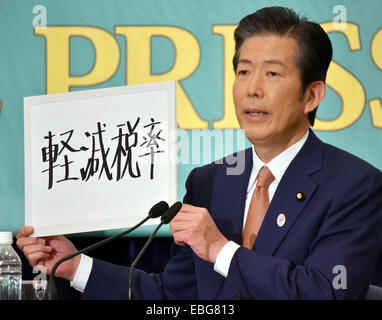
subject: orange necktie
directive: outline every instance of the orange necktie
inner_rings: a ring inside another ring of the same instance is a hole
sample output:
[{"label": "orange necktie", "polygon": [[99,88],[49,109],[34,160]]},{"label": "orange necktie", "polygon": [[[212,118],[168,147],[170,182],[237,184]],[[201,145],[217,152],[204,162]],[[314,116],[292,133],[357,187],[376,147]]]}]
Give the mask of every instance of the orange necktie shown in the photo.
[{"label": "orange necktie", "polygon": [[248,212],[247,218],[244,230],[243,235],[242,245],[248,249],[252,249],[254,243],[266,213],[269,206],[269,199],[268,188],[271,182],[275,179],[271,172],[268,168],[264,166],[260,170],[258,174],[258,181],[252,197]]}]

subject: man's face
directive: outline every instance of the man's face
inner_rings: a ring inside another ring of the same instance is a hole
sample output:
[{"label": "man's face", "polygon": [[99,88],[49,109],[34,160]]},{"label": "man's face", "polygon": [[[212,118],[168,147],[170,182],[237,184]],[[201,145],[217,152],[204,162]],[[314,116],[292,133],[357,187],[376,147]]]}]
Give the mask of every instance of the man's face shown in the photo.
[{"label": "man's face", "polygon": [[236,115],[241,128],[245,130],[245,134],[255,147],[267,148],[278,154],[298,140],[309,127],[305,107],[305,99],[301,99],[301,83],[299,71],[296,66],[293,59],[297,48],[297,42],[292,38],[273,35],[255,36],[246,39],[242,45],[233,88],[233,93]]}]

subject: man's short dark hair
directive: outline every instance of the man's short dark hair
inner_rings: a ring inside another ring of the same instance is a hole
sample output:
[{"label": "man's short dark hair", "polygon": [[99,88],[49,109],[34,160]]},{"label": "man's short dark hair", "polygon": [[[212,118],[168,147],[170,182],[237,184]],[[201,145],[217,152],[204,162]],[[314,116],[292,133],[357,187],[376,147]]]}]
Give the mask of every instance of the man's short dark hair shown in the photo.
[{"label": "man's short dark hair", "polygon": [[[302,98],[308,85],[313,82],[319,80],[325,82],[328,68],[332,58],[332,47],[331,42],[328,36],[319,24],[308,21],[305,17],[300,17],[296,12],[291,9],[282,7],[266,7],[244,17],[240,22],[234,33],[235,43],[235,54],[233,60],[234,71],[236,72],[240,54],[240,49],[244,41],[251,36],[262,35],[272,35],[287,36],[295,39],[298,45],[298,50],[295,54],[294,61],[300,72],[300,76],[302,85]],[[313,127],[316,114],[317,108],[308,114],[310,123]]]}]

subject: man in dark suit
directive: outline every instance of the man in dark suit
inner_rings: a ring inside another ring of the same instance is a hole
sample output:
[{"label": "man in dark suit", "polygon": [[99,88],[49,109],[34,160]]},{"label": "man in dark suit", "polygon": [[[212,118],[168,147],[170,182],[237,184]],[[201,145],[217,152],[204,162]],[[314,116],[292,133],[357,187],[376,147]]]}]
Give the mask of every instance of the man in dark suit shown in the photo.
[{"label": "man in dark suit", "polygon": [[[292,10],[278,7],[262,9],[242,19],[235,32],[236,50],[233,62],[236,75],[233,91],[237,120],[254,147],[238,153],[236,157],[245,158],[244,173],[235,174],[225,160],[195,169],[190,174],[186,183],[187,191],[182,209],[170,224],[174,239],[171,258],[161,274],[149,274],[141,270],[134,270],[133,284],[135,299],[357,299],[365,296],[380,250],[380,234],[382,207],[382,173],[367,163],[341,150],[320,141],[308,127],[313,124],[317,108],[325,94],[325,77],[332,55],[332,47],[328,37],[319,25],[299,18]],[[67,262],[58,268],[57,274],[72,281],[73,286],[84,292],[83,297],[93,299],[125,299],[127,294],[129,268],[82,256],[71,262]],[[32,265],[43,264],[49,271],[57,259],[76,250],[63,236],[46,239],[30,238],[32,228],[24,227],[18,233],[18,246],[22,249]]]}]

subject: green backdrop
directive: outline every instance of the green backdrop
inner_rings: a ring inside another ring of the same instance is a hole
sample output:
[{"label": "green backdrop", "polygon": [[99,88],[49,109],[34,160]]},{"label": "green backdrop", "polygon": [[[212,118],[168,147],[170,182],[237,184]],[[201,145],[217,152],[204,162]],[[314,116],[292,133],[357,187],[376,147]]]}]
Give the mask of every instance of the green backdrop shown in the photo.
[{"label": "green backdrop", "polygon": [[[381,0],[343,0],[338,8],[338,1],[292,0],[287,1],[243,0],[87,0],[50,0],[0,0],[0,100],[2,104],[0,115],[0,230],[11,230],[15,233],[24,223],[24,143],[23,97],[48,94],[48,76],[47,59],[52,59],[48,55],[46,39],[34,31],[34,26],[63,26],[89,26],[106,31],[118,42],[120,61],[111,77],[95,85],[73,86],[68,90],[81,90],[130,84],[127,74],[129,37],[118,36],[115,30],[116,26],[136,26],[138,31],[146,27],[173,27],[192,35],[197,41],[200,57],[191,73],[185,77],[176,79],[186,95],[196,115],[211,131],[215,130],[215,123],[224,117],[225,94],[224,87],[227,71],[225,60],[227,41],[232,41],[232,37],[224,37],[213,31],[216,26],[234,26],[245,15],[265,6],[276,5],[286,5],[319,23],[326,23],[332,27],[330,34],[334,50],[333,60],[337,67],[332,69],[326,97],[320,106],[317,115],[323,125],[315,129],[318,136],[325,141],[348,151],[366,160],[382,170],[382,109],[381,105],[382,61],[382,22],[380,16],[382,5]],[[177,50],[182,47],[166,34],[156,34],[151,37],[149,61],[142,54],[142,65],[149,65],[151,75],[162,75],[171,71],[180,55]],[[70,37],[68,74],[73,77],[88,74],[96,64],[97,55],[91,39],[79,36]],[[202,159],[197,163],[178,163],[178,199],[182,199],[185,192],[184,184],[190,170],[205,163],[207,159]],[[178,126],[184,133],[190,135],[194,122],[186,119]],[[143,227],[132,235],[138,236],[146,235],[153,227]],[[169,235],[169,228],[164,228],[159,235]],[[347,29],[342,29],[344,22],[348,22]],[[96,233],[106,235],[115,231]],[[54,75],[54,66],[48,71]],[[333,30],[333,22],[338,24]]]}]

